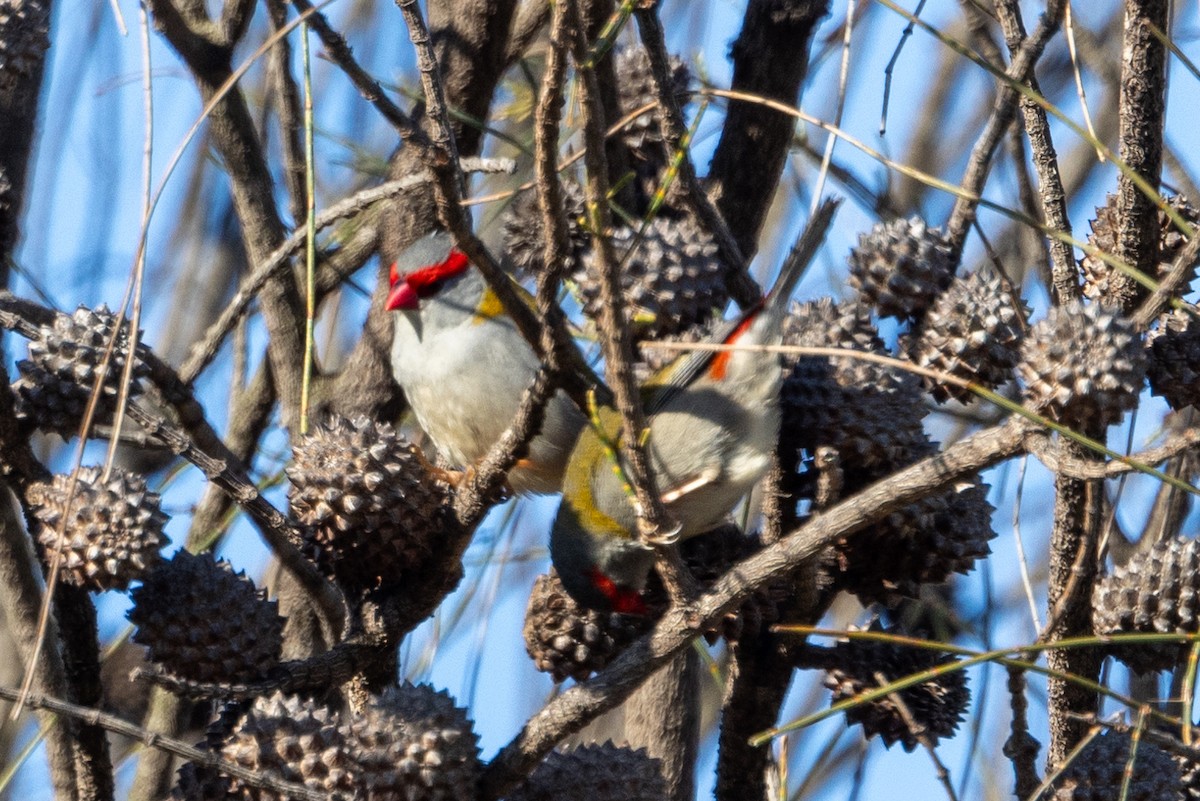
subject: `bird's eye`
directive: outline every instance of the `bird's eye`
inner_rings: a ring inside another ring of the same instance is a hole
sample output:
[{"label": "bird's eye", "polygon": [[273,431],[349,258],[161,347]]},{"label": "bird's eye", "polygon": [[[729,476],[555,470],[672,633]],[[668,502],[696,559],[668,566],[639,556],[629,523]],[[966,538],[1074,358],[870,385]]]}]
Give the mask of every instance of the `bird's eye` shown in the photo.
[{"label": "bird's eye", "polygon": [[420,285],[418,289],[419,296],[422,298],[428,298],[438,294],[444,287],[445,283],[445,279],[439,279],[428,283]]}]

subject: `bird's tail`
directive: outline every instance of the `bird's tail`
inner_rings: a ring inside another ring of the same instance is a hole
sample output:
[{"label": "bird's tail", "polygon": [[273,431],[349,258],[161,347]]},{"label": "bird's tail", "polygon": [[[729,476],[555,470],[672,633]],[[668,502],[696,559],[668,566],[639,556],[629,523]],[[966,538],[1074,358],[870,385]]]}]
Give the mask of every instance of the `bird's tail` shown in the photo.
[{"label": "bird's tail", "polygon": [[805,272],[825,238],[833,217],[840,203],[838,199],[830,198],[825,200],[812,216],[784,262],[776,282],[763,301],[763,310],[760,324],[756,326],[762,333],[764,341],[773,341],[779,338],[790,297],[798,282]]}]

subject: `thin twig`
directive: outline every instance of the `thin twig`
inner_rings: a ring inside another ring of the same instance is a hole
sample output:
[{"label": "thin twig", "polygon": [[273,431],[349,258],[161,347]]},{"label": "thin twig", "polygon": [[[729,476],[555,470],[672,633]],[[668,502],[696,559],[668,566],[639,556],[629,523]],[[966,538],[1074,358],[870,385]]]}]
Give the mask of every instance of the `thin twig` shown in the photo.
[{"label": "thin twig", "polygon": [[744,256],[726,222],[699,182],[690,154],[687,127],[675,93],[664,32],[655,7],[638,6],[635,11],[639,32],[648,57],[659,112],[658,116],[665,154],[668,160],[679,158],[677,178],[685,191],[684,196],[692,211],[714,237],[727,270],[726,283],[730,294],[742,308],[749,308],[762,297],[762,290],[749,274]]},{"label": "thin twig", "polygon": [[[947,233],[955,263],[959,262],[966,238],[976,214],[978,200],[967,199],[971,196],[979,197],[987,180],[994,152],[1015,114],[1021,96],[1008,82],[1001,82],[990,118],[973,149],[961,183],[966,196],[960,196],[947,223]],[[1011,80],[1022,83],[1028,80],[1046,45],[1058,29],[1062,17],[1065,0],[1050,0],[1034,34],[1026,39],[1014,56],[1006,74]],[[884,0],[885,4],[894,7],[890,0]]]},{"label": "thin twig", "polygon": [[587,173],[585,188],[599,282],[601,310],[598,322],[605,354],[607,383],[613,392],[622,427],[622,454],[627,463],[625,467],[636,494],[640,538],[647,542],[671,542],[677,535],[679,527],[663,506],[645,447],[644,436],[647,425],[632,367],[634,358],[631,333],[625,311],[625,302],[618,274],[619,262],[614,253],[608,235],[611,219],[608,203],[608,172],[604,148],[604,125],[595,75],[589,67],[588,45],[578,27],[578,0],[569,0],[574,18],[569,23],[576,27],[572,49],[579,77],[579,94],[583,110]]},{"label": "thin twig", "polygon": [[[329,801],[334,798],[346,799],[343,794],[312,790],[304,786],[278,779],[268,772],[250,769],[218,758],[213,752],[195,747],[181,741],[166,737],[94,708],[76,705],[38,693],[31,693],[25,696],[24,703],[31,707],[47,710],[76,719],[86,725],[98,727],[132,739],[148,747],[167,751],[199,765],[215,769],[250,786],[265,789],[284,796],[315,801]],[[12,701],[20,696],[19,691],[0,684],[0,697]]]}]

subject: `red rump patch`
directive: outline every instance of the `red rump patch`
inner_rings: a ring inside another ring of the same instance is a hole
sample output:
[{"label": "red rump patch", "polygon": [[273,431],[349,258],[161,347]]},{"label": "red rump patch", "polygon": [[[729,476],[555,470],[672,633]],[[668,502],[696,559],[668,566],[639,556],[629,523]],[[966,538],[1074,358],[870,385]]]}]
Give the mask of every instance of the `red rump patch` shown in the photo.
[{"label": "red rump patch", "polygon": [[614,581],[594,567],[589,573],[589,577],[593,584],[609,602],[615,612],[622,614],[645,615],[648,611],[645,600],[638,591],[618,587]]},{"label": "red rump patch", "polygon": [[404,280],[418,292],[443,280],[459,275],[469,267],[469,259],[464,253],[456,249],[451,249],[446,259],[442,262],[423,267],[405,276]]},{"label": "red rump patch", "polygon": [[[731,360],[735,352],[729,350],[725,350],[717,353],[708,368],[708,374],[714,380],[719,381],[724,380]],[[747,315],[725,339],[721,344],[730,345],[737,341],[751,326],[763,308],[761,302],[752,312]]]}]

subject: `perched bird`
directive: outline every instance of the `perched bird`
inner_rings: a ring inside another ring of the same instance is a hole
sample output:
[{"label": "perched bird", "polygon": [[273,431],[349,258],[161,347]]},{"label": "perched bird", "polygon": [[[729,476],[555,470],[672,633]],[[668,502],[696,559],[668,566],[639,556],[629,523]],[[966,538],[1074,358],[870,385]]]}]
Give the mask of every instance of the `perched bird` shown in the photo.
[{"label": "perched bird", "polygon": [[[391,361],[393,373],[420,425],[446,460],[458,467],[471,468],[501,436],[514,419],[522,397],[539,367],[539,360],[482,277],[444,231],[435,231],[410,246],[391,268],[391,287],[385,308],[395,312]],[[529,444],[528,455],[509,473],[509,486],[518,493],[550,493],[559,491],[566,461],[586,418],[566,396],[560,391],[548,401],[541,433]]]},{"label": "perched bird", "polygon": [[[641,392],[650,430],[646,449],[667,509],[680,525],[679,538],[691,537],[715,529],[767,471],[776,447],[780,423],[778,395],[783,375],[778,354],[764,351],[730,350],[721,352],[695,351],[682,355],[649,380]],[[588,607],[627,613],[645,612],[641,592],[654,561],[654,550],[637,538],[637,513],[622,472],[617,470],[611,443],[619,443],[620,417],[613,408],[601,407],[597,427],[585,427],[576,443],[564,478],[562,503],[552,526],[550,555],[563,585],[576,601]],[[780,345],[789,295],[820,242],[835,207],[827,204],[815,217],[782,268],[777,282],[764,300],[717,332],[712,342],[730,345]]]}]

